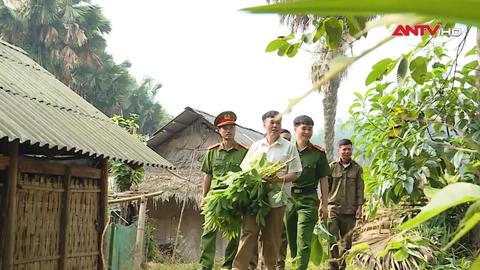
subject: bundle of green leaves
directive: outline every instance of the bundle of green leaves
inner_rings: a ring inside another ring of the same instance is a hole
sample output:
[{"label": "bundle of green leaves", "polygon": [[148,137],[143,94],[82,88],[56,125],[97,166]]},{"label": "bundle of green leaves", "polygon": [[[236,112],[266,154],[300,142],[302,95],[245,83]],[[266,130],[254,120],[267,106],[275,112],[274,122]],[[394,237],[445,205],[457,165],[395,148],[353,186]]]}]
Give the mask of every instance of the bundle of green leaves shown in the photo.
[{"label": "bundle of green leaves", "polygon": [[287,165],[288,161],[284,163],[279,162],[273,163],[267,161],[265,152],[252,161],[248,170],[236,172],[230,172],[222,178],[216,180],[220,183],[218,187],[210,191],[205,199],[205,204],[202,212],[205,218],[204,224],[204,228],[208,230],[217,230],[222,232],[224,236],[230,239],[239,236],[240,229],[242,222],[242,216],[247,213],[255,215],[257,224],[265,225],[265,217],[271,209],[267,193],[273,190],[278,192],[273,196],[277,200],[284,200],[288,197],[280,186],[268,184],[264,179],[270,178],[274,176]]},{"label": "bundle of green leaves", "polygon": [[312,239],[311,247],[310,260],[315,266],[318,266],[327,260],[329,256],[329,246],[337,241],[336,237],[329,232],[329,225],[327,222],[319,220],[314,229],[314,233]]}]

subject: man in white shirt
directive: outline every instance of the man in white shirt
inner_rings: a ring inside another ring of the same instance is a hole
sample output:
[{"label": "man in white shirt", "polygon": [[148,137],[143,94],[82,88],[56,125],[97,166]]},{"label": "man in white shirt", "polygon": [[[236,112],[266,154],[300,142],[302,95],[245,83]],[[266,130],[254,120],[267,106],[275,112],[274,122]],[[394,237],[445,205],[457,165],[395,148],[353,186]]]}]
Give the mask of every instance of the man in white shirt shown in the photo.
[{"label": "man in white shirt", "polygon": [[[261,230],[262,254],[265,269],[270,270],[274,270],[278,256],[281,243],[281,237],[283,230],[283,219],[286,205],[282,202],[276,203],[272,197],[275,193],[271,191],[268,195],[272,208],[265,219],[265,226],[261,226],[256,223],[255,216],[251,214],[245,214],[239,247],[233,263],[233,269],[240,270],[247,270],[251,261],[255,256],[258,237]],[[262,139],[252,144],[241,165],[242,170],[248,169],[250,165],[250,161],[262,153],[266,153],[268,161],[273,162],[285,162],[291,160],[286,167],[273,178],[265,179],[272,184],[282,186],[287,193],[290,193],[292,185],[291,182],[295,181],[302,171],[302,168],[298,152],[294,145],[280,137],[281,127],[281,120],[280,113],[276,111],[269,111],[262,116],[263,124],[266,131],[266,136]]]}]

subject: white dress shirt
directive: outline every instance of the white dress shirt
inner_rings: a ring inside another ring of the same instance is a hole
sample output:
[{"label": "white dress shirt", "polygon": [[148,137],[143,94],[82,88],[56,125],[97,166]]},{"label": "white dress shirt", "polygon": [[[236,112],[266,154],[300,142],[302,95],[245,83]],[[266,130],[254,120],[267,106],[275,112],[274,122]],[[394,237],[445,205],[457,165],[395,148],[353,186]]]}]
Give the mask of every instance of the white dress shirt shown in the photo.
[{"label": "white dress shirt", "polygon": [[[259,155],[266,152],[267,160],[270,162],[285,162],[292,159],[283,170],[277,173],[278,178],[283,178],[286,174],[293,173],[300,173],[302,169],[301,161],[296,146],[281,137],[279,137],[275,142],[270,145],[266,139],[264,138],[252,144],[247,153],[240,166],[241,166],[242,170],[248,170],[251,166],[251,161],[256,160]],[[274,208],[286,205],[282,203],[275,203],[272,197],[276,192],[269,192],[268,196],[270,204]],[[292,186],[291,182],[285,183],[283,187],[284,191],[290,194]],[[282,182],[275,185],[281,186]]]}]

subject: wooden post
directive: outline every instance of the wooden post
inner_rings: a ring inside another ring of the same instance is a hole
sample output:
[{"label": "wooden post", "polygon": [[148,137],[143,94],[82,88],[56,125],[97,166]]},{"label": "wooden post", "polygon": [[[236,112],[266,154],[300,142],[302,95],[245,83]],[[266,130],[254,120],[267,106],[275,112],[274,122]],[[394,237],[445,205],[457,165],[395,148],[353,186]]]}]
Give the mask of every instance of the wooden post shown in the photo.
[{"label": "wooden post", "polygon": [[105,269],[104,260],[103,237],[103,233],[107,225],[108,215],[108,182],[109,166],[108,159],[102,159],[102,172],[100,186],[100,214],[99,212],[100,218],[100,228],[98,236],[99,250],[99,264],[98,268],[101,270]]},{"label": "wooden post", "polygon": [[[182,221],[183,220],[183,216],[187,200],[185,199],[183,202],[179,219],[179,224],[178,222],[177,228],[173,250],[172,256],[171,258],[172,262],[174,262],[175,256],[177,250],[178,240],[180,234]],[[197,149],[194,149],[192,152],[192,157],[191,161],[189,174],[188,179],[188,181],[191,181],[193,170],[193,166],[195,158],[197,153]],[[188,190],[187,192],[185,197],[188,198]]]},{"label": "wooden post", "polygon": [[140,201],[140,205],[138,222],[137,227],[137,233],[135,246],[134,261],[134,269],[137,270],[141,270],[142,254],[143,248],[143,244],[145,228],[144,229],[145,223],[146,205],[146,201],[145,197],[142,197]]},{"label": "wooden post", "polygon": [[178,240],[180,233],[183,217],[187,199],[184,199],[181,210],[179,220],[177,227],[177,228],[174,245],[172,255],[172,259],[171,257],[172,263],[174,263],[176,251],[177,250]]},{"label": "wooden post", "polygon": [[115,232],[116,228],[115,224],[112,223],[110,226],[110,233],[109,237],[110,237],[109,243],[108,258],[108,264],[107,269],[113,269],[113,256],[115,241]]},{"label": "wooden post", "polygon": [[71,167],[67,166],[65,171],[64,188],[63,199],[62,206],[63,206],[61,215],[60,238],[60,251],[59,270],[63,270],[67,269],[68,251],[67,253],[68,245],[68,241],[70,222],[70,205],[69,203],[71,199]]},{"label": "wooden post", "polygon": [[9,270],[13,269],[14,263],[15,241],[16,213],[17,215],[17,203],[16,199],[17,193],[18,173],[19,145],[18,140],[14,140],[16,141],[11,142],[9,151],[10,161],[8,172],[8,177],[7,181],[8,185],[7,196],[7,218],[6,225],[5,246],[3,264],[3,270]]}]

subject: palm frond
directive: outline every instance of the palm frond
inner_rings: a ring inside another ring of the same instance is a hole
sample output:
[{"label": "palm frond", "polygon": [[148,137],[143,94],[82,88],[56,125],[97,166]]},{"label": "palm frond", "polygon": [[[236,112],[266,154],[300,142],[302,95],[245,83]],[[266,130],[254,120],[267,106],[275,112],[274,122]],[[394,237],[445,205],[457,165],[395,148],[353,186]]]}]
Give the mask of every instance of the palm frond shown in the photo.
[{"label": "palm frond", "polygon": [[51,47],[57,42],[59,34],[55,27],[54,27],[50,25],[45,25],[47,26],[43,26],[40,31],[40,38],[41,42],[43,42],[47,48]]},{"label": "palm frond", "polygon": [[80,47],[84,45],[88,39],[86,38],[84,30],[80,28],[78,24],[74,23],[72,23],[67,26],[67,33],[64,41],[67,45],[76,47]]}]

